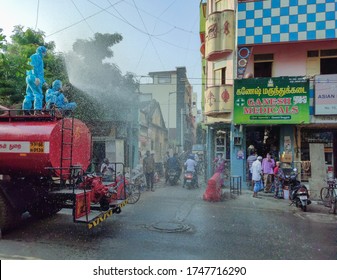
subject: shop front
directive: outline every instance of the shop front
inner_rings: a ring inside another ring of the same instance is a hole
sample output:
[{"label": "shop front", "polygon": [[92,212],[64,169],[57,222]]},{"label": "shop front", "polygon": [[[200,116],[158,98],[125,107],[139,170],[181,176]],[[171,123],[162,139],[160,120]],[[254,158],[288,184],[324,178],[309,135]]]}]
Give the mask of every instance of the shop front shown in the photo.
[{"label": "shop front", "polygon": [[310,125],[299,125],[297,134],[300,144],[300,161],[298,165],[301,169],[301,178],[303,182],[308,183],[312,195],[318,197],[321,187],[326,185],[325,180],[328,178],[335,178],[337,174],[337,88],[334,81],[337,79],[337,74],[331,74],[327,75],[316,75],[310,86],[312,90],[312,102],[310,121]]},{"label": "shop front", "polygon": [[[297,126],[309,124],[310,119],[309,112],[309,80],[302,77],[279,77],[275,78],[263,78],[241,79],[235,80],[234,89],[234,119],[232,159],[232,169],[242,169],[241,175],[245,182],[248,178],[247,159],[249,152],[253,149],[264,158],[269,152],[277,162],[278,160],[288,167],[296,167],[296,162],[300,160],[298,134]],[[240,139],[239,144],[236,144],[235,139]],[[240,151],[245,155],[239,157]]]}]

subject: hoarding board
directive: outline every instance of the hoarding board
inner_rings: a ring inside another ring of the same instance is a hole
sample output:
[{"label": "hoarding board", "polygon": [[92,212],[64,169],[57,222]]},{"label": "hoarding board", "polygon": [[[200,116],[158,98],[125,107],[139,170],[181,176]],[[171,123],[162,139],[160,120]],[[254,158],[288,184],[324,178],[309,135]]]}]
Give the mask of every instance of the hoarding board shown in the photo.
[{"label": "hoarding board", "polygon": [[309,123],[309,80],[303,77],[278,77],[276,78],[264,78],[242,79],[235,80],[234,85],[234,124],[298,124]]}]

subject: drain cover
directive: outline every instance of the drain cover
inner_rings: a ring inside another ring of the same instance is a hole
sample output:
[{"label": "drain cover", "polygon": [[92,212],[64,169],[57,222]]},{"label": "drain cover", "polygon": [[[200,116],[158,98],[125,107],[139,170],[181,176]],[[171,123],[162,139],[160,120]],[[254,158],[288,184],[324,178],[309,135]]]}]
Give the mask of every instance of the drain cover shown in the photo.
[{"label": "drain cover", "polygon": [[180,223],[174,222],[157,222],[159,223],[152,224],[150,228],[152,230],[156,230],[156,231],[173,233],[176,232],[181,232],[189,230],[190,228],[188,225]]}]

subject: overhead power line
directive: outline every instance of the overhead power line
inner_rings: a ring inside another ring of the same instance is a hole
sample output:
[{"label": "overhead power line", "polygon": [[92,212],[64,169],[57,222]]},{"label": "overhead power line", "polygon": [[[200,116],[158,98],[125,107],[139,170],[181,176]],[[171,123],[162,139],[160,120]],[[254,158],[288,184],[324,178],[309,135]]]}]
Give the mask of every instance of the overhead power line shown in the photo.
[{"label": "overhead power line", "polygon": [[87,25],[89,29],[90,29],[93,34],[95,33],[91,27],[88,22],[83,15],[73,0],[71,0],[72,4],[73,4],[80,15]]},{"label": "overhead power line", "polygon": [[35,26],[34,30],[38,29],[37,28],[39,16],[39,2],[41,1],[38,0],[37,5],[37,10],[36,19]]}]

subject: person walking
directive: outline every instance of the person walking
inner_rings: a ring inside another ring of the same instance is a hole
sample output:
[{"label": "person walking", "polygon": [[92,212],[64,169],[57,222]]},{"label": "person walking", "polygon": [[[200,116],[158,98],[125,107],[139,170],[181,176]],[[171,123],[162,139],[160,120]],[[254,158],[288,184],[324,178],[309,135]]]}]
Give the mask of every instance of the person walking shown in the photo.
[{"label": "person walking", "polygon": [[252,169],[251,167],[252,173],[252,178],[254,185],[253,193],[253,197],[255,198],[257,197],[257,193],[261,190],[262,186],[262,175],[261,177],[262,171],[262,163],[261,165],[262,157],[260,156],[258,156],[256,160],[252,163]]},{"label": "person walking", "polygon": [[146,178],[147,190],[149,190],[154,191],[154,176],[155,164],[154,157],[150,155],[150,151],[146,151],[146,156],[143,160],[143,170]]},{"label": "person walking", "polygon": [[264,185],[264,192],[266,193],[270,193],[274,175],[274,172],[275,162],[273,158],[272,159],[270,153],[267,153],[265,158],[264,158],[262,162],[262,166]]},{"label": "person walking", "polygon": [[274,170],[274,183],[275,189],[274,198],[284,198],[283,195],[283,191],[282,189],[283,183],[284,177],[285,179],[284,173],[281,167],[280,166],[280,161],[277,161]]},{"label": "person walking", "polygon": [[167,151],[163,158],[164,169],[165,171],[164,170],[165,174],[165,181],[167,184],[168,178],[168,161],[170,158],[170,156],[169,151]]},{"label": "person walking", "polygon": [[255,151],[254,150],[250,150],[250,153],[247,159],[248,178],[248,181],[251,188],[252,189],[254,185],[253,186],[252,175],[252,170],[251,170],[253,162],[257,159],[257,156]]}]

